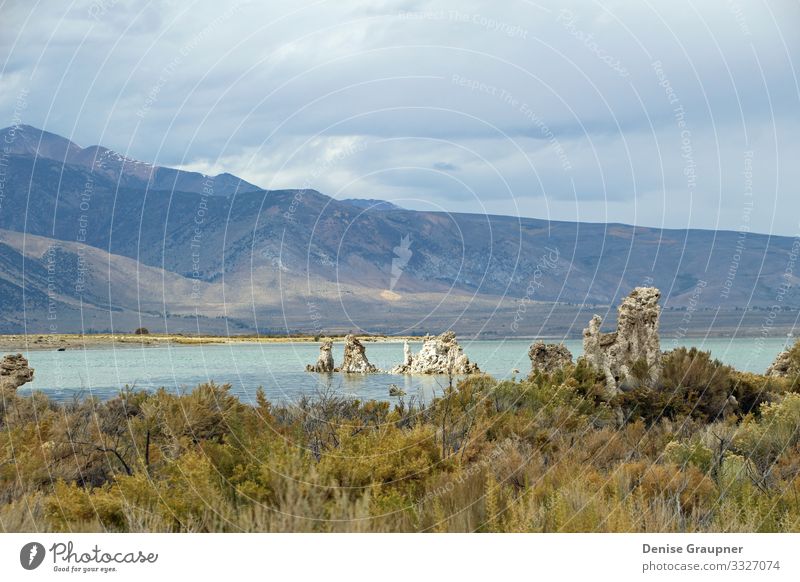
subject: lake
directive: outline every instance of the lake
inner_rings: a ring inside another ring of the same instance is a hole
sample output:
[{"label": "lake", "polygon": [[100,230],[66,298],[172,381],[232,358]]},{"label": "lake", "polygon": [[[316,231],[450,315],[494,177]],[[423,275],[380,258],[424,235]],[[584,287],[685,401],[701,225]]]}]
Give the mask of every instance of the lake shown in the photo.
[{"label": "lake", "polygon": [[[35,371],[34,381],[19,389],[20,395],[41,389],[56,401],[91,395],[104,399],[114,396],[125,384],[140,389],[154,390],[162,386],[174,391],[187,390],[202,382],[231,383],[233,392],[245,402],[253,402],[257,388],[262,385],[270,401],[291,402],[302,396],[332,389],[349,396],[362,399],[397,400],[388,396],[389,385],[395,384],[406,392],[407,398],[416,395],[426,399],[441,392],[447,381],[444,377],[373,375],[316,374],[304,372],[305,365],[316,361],[319,345],[303,342],[281,342],[277,343],[146,347],[127,347],[58,351],[30,351],[25,354]],[[786,338],[738,338],[730,339],[682,340],[681,345],[692,345],[711,352],[713,356],[741,370],[763,372],[786,344]],[[531,340],[479,340],[462,342],[465,353],[485,371],[497,378],[523,377],[531,369],[527,353]],[[403,343],[366,343],[368,359],[382,369],[388,369],[400,362],[403,354]],[[582,353],[582,341],[568,340],[564,342],[576,357]],[[342,359],[343,343],[335,343],[334,356],[337,365]],[[661,348],[666,350],[680,345],[674,340],[665,339]],[[420,342],[411,342],[412,351],[417,352]]]}]

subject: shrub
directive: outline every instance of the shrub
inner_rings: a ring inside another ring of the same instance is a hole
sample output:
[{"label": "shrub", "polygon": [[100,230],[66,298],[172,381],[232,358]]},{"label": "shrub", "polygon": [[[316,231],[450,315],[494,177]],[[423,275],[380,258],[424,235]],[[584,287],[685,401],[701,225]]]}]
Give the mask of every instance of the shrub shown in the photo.
[{"label": "shrub", "polygon": [[779,395],[787,391],[787,381],[782,378],[771,377],[745,372],[735,371],[731,378],[733,383],[732,392],[738,403],[739,412],[743,415],[750,413],[760,414],[760,405],[775,401]]},{"label": "shrub", "polygon": [[572,386],[582,395],[598,403],[607,400],[606,383],[604,375],[588,363],[583,357],[578,359],[576,366],[571,371],[571,377],[567,382]]},{"label": "shrub", "polygon": [[137,335],[148,335],[150,334],[149,330],[145,327],[140,327],[136,329],[135,328],[134,334]]},{"label": "shrub", "polygon": [[398,429],[391,424],[377,431],[369,431],[353,435],[347,429],[340,430],[340,448],[321,458],[320,467],[322,475],[330,475],[339,486],[353,489],[359,493],[358,489],[374,485],[384,485],[403,490],[416,485],[424,479],[428,470],[440,460],[440,452],[434,440],[434,434],[430,428],[419,427],[406,431]]},{"label": "shrub", "polygon": [[691,464],[704,473],[708,473],[711,470],[713,461],[713,452],[709,448],[698,442],[691,443],[687,442],[671,441],[664,450],[664,457],[666,461],[685,467]]},{"label": "shrub", "polygon": [[57,531],[71,532],[77,525],[97,529],[98,524],[104,529],[109,529],[113,531],[124,531],[126,523],[122,510],[122,501],[115,493],[110,486],[94,489],[88,489],[79,487],[74,484],[67,484],[63,482],[57,482],[54,486],[52,495],[45,499],[45,514]]},{"label": "shrub", "polygon": [[643,386],[639,386],[627,392],[620,393],[612,399],[612,404],[623,410],[625,418],[631,420],[642,419],[649,427],[664,418],[673,419],[686,413],[685,404],[676,394],[669,394],[664,391],[656,390]]},{"label": "shrub", "polygon": [[734,446],[745,457],[751,461],[757,469],[762,479],[766,479],[777,460],[783,454],[790,453],[794,447],[800,443],[800,394],[790,393],[780,402],[762,405],[760,418],[749,416],[744,420],[740,429],[734,439]]},{"label": "shrub", "polygon": [[718,492],[712,480],[693,466],[681,468],[671,464],[666,465],[652,464],[645,469],[639,481],[639,487],[648,497],[664,499],[671,503],[678,502],[684,517],[694,511],[706,511],[718,501]]},{"label": "shrub", "polygon": [[155,396],[143,405],[143,412],[168,436],[176,440],[188,439],[195,444],[210,439],[221,443],[240,423],[239,417],[243,406],[237,398],[230,394],[230,384],[220,385],[211,382],[200,385],[190,392],[180,396],[168,393],[163,389],[158,391]]},{"label": "shrub", "polygon": [[728,412],[733,411],[732,402],[729,398],[732,394],[732,368],[711,357],[710,353],[691,348],[681,347],[666,353],[663,358],[659,389],[670,404],[667,409],[671,416],[689,416],[709,422],[722,417]]},{"label": "shrub", "polygon": [[787,381],[783,379],[736,371],[711,357],[709,352],[681,347],[664,354],[662,361],[662,371],[659,381],[654,385],[639,381],[628,382],[632,388],[614,398],[613,403],[621,407],[628,418],[641,418],[651,425],[662,418],[674,420],[689,417],[704,422],[712,422],[731,414],[743,416],[749,413],[759,414],[760,405],[773,401],[787,390]]},{"label": "shrub", "polygon": [[[742,394],[742,407],[754,407],[743,419],[733,414],[720,421],[699,387],[713,386],[721,365],[688,350],[679,357],[674,354],[663,385],[656,390],[643,384],[609,402],[594,389],[601,380],[588,365],[519,382],[476,376],[445,389],[444,395],[424,404],[390,408],[387,402],[360,402],[330,391],[289,406],[273,403],[259,390],[254,407],[238,401],[227,386],[204,384],[187,393],[128,391],[105,402],[89,399],[55,405],[43,393],[8,398],[0,422],[0,530],[87,531],[793,531],[800,526],[800,394],[780,394],[784,384],[770,384],[762,375],[733,375],[734,394]],[[619,425],[611,405],[622,403],[651,422],[636,420]],[[755,406],[764,385],[776,401]],[[687,404],[680,398],[695,394]]]}]

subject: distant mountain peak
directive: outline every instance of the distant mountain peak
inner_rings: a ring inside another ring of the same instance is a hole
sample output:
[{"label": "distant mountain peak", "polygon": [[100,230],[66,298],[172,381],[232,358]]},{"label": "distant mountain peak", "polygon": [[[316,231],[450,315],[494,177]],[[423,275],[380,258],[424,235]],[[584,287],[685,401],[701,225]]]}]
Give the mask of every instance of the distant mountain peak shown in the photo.
[{"label": "distant mountain peak", "polygon": [[[15,125],[0,130],[0,139],[8,146],[10,154],[36,157],[50,159],[62,163],[81,167],[111,180],[124,187],[142,187],[154,190],[181,191],[200,194],[208,194],[209,190],[206,184],[208,177],[200,173],[159,166],[128,157],[114,150],[101,145],[95,145],[84,148],[61,136],[29,125]],[[214,182],[213,195],[220,196],[229,196],[236,193],[262,190],[261,188],[229,173],[224,173],[213,177]]]},{"label": "distant mountain peak", "polygon": [[56,134],[25,124],[6,127],[0,131],[0,139],[4,145],[8,147],[8,153],[19,155],[33,155],[63,162],[83,150],[78,145],[68,139]]},{"label": "distant mountain peak", "polygon": [[398,210],[403,210],[403,208],[391,202],[378,199],[362,199],[355,198],[351,199],[343,199],[341,202],[366,210],[377,210],[381,211]]}]

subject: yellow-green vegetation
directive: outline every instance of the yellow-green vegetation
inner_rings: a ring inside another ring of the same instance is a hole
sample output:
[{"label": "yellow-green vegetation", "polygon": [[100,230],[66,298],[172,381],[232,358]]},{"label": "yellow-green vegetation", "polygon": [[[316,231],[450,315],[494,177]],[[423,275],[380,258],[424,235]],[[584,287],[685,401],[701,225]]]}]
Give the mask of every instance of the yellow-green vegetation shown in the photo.
[{"label": "yellow-green vegetation", "polygon": [[583,363],[551,375],[537,374],[522,381],[497,381],[484,376],[466,378],[429,403],[358,402],[327,392],[291,405],[274,405],[259,392],[254,405],[244,404],[225,386],[203,384],[187,394],[127,392],[103,403],[92,399],[57,405],[39,393],[27,397],[4,393],[0,410],[0,529],[7,531],[328,531],[640,532],[717,531],[768,532],[800,530],[800,398],[793,378],[779,379],[736,372],[696,350],[677,350],[666,355],[661,379],[651,385],[631,379],[629,391],[612,397],[605,394],[603,379]]}]

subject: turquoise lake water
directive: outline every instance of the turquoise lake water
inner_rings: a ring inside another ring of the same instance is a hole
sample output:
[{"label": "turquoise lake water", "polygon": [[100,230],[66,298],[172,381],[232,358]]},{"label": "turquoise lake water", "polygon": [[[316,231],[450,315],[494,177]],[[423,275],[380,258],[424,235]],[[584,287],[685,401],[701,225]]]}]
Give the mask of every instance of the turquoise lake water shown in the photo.
[{"label": "turquoise lake water", "polygon": [[[394,384],[403,389],[409,397],[415,395],[426,398],[442,391],[447,378],[417,376],[318,374],[304,372],[305,365],[316,360],[319,346],[309,343],[284,342],[280,343],[159,347],[129,347],[58,351],[30,351],[25,354],[35,371],[35,380],[18,391],[22,394],[34,390],[42,390],[55,400],[71,399],[76,395],[109,398],[126,385],[151,390],[161,387],[176,391],[187,390],[202,382],[231,383],[233,392],[246,402],[254,401],[256,388],[262,385],[270,401],[294,401],[303,395],[312,396],[320,391],[333,389],[349,396],[362,399],[395,400],[388,396],[389,385]],[[786,344],[787,339],[737,338],[732,339],[684,340],[679,343],[668,339],[662,341],[662,349],[666,350],[681,345],[693,345],[711,352],[713,356],[741,370],[763,372]],[[466,354],[485,371],[498,378],[521,377],[528,373],[531,365],[526,354],[531,340],[461,341]],[[400,362],[403,354],[403,343],[366,343],[368,359],[380,368],[388,369]],[[581,340],[569,340],[564,342],[576,357],[583,353]],[[342,343],[334,345],[334,357],[337,364],[342,358]],[[414,353],[420,348],[420,343],[410,343]]]}]

